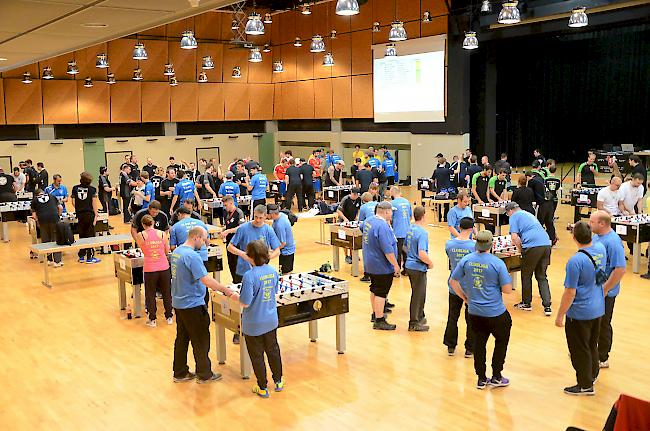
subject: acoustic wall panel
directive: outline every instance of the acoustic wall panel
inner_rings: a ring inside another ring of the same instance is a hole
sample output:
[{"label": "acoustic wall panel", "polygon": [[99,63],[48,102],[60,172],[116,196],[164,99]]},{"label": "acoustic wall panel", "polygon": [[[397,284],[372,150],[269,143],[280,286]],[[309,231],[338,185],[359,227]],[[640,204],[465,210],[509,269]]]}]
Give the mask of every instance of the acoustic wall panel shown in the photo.
[{"label": "acoustic wall panel", "polygon": [[171,122],[192,122],[198,120],[198,83],[192,82],[179,82],[178,86],[171,88]]},{"label": "acoustic wall panel", "polygon": [[372,75],[360,75],[358,76],[352,76],[352,116],[355,118],[374,118],[373,101],[373,84]]},{"label": "acoustic wall panel", "polygon": [[199,108],[198,121],[224,121],[224,84],[220,83],[205,83],[199,86]]},{"label": "acoustic wall panel", "polygon": [[42,87],[43,109],[43,124],[74,124],[78,123],[77,93],[77,85],[74,81],[68,80],[42,80]]},{"label": "acoustic wall panel", "polygon": [[226,83],[224,86],[225,112],[225,120],[235,121],[236,120],[249,120],[249,85],[244,84]]},{"label": "acoustic wall panel", "polygon": [[167,82],[142,82],[141,89],[142,100],[141,104],[142,116],[142,122],[170,122],[171,116],[170,107],[171,109],[171,88]]},{"label": "acoustic wall panel", "polygon": [[211,56],[214,64],[214,69],[206,70],[206,74],[209,82],[222,82],[223,56],[224,44],[203,42],[205,43],[200,43],[197,49],[196,70],[197,77],[200,72],[202,71],[203,57],[207,56]]},{"label": "acoustic wall panel", "polygon": [[319,79],[313,81],[315,106],[314,113],[314,118],[319,119],[327,119],[332,118],[332,79]]},{"label": "acoustic wall panel", "polygon": [[0,79],[0,124],[6,124],[5,111],[5,105],[4,88],[3,81],[4,80]]},{"label": "acoustic wall panel", "polygon": [[274,84],[249,84],[249,104],[250,120],[272,120],[274,116]]},{"label": "acoustic wall panel", "polygon": [[197,56],[196,49],[181,49],[178,41],[171,41],[168,43],[169,57],[172,62],[173,63],[178,81],[189,82],[196,82],[197,78],[196,68]]},{"label": "acoustic wall panel", "polygon": [[298,118],[298,87],[296,82],[282,83],[282,119],[294,119]]},{"label": "acoustic wall panel", "polygon": [[433,18],[431,22],[421,24],[421,36],[423,37],[443,34],[447,34],[448,30],[448,16],[446,15]]},{"label": "acoustic wall panel", "polygon": [[78,113],[79,123],[110,123],[110,86],[104,81],[99,81],[94,83],[93,87],[87,89],[83,85],[83,81],[77,80],[76,83],[77,87],[78,107]]},{"label": "acoustic wall panel", "polygon": [[169,57],[168,48],[168,43],[163,40],[147,40],[145,43],[145,47],[149,58],[145,61],[140,61],[139,66],[143,74],[144,81],[165,81],[167,77],[163,76],[164,66],[167,62]]},{"label": "acoustic wall panel", "polygon": [[137,123],[141,122],[141,83],[136,81],[130,82],[121,82],[118,84],[110,86],[111,102],[111,123]]},{"label": "acoustic wall panel", "polygon": [[282,91],[282,83],[273,84],[274,88],[273,107],[273,120],[279,120],[283,119],[283,114],[282,107],[283,109]]},{"label": "acoustic wall panel", "polygon": [[[118,80],[128,80],[132,79],[134,69],[137,68],[137,61],[132,59],[133,50],[136,42],[134,39],[117,39],[112,41],[108,42],[108,52],[110,67],[110,71],[115,74],[115,78]],[[147,41],[143,41],[146,49]]]},{"label": "acoustic wall panel", "polygon": [[297,56],[296,63],[296,77],[298,81],[305,80],[310,80],[314,78],[314,63],[313,57],[322,55],[311,53],[309,43],[305,43],[301,48],[295,48]]},{"label": "acoustic wall panel", "polygon": [[351,74],[351,38],[349,33],[339,35],[332,43],[333,47],[332,52],[334,56],[334,65],[332,68],[332,77],[347,76]]},{"label": "acoustic wall panel", "polygon": [[351,52],[352,66],[351,75],[367,74],[372,73],[372,51],[371,47],[372,43],[372,34],[371,30],[365,30],[352,33],[351,40]]},{"label": "acoustic wall panel", "polygon": [[[237,48],[230,46],[224,46],[223,51],[223,83],[244,83],[248,82],[248,56],[249,52],[245,49]],[[241,71],[241,78],[232,78],[232,71],[235,66],[239,66]]]},{"label": "acoustic wall panel", "polygon": [[315,105],[314,85],[312,80],[307,81],[301,81],[297,82],[297,118],[302,119],[313,119],[315,110],[314,103]]},{"label": "acoustic wall panel", "polygon": [[350,76],[344,77],[332,78],[332,86],[333,101],[332,118],[352,118],[352,109],[351,80]]},{"label": "acoustic wall panel", "polygon": [[41,95],[41,81],[34,78],[32,83],[28,85],[22,83],[20,79],[3,79],[4,88],[5,102],[6,120],[7,124],[42,124],[43,120],[43,115]]},{"label": "acoustic wall panel", "polygon": [[373,25],[373,2],[376,0],[369,0],[364,4],[360,8],[360,12],[356,15],[351,17],[351,30],[354,31],[360,30],[371,29]]}]

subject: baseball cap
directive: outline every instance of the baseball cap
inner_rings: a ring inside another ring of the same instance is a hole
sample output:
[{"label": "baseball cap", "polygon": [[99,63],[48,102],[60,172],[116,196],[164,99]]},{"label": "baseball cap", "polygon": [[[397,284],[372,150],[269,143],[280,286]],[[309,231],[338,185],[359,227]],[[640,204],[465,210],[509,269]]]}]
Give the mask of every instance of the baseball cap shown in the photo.
[{"label": "baseball cap", "polygon": [[270,204],[268,205],[267,206],[267,213],[270,214],[277,214],[279,213],[279,209],[278,205],[274,204]]},{"label": "baseball cap", "polygon": [[487,230],[483,230],[478,233],[476,237],[476,251],[488,251],[492,247],[493,241],[493,236],[491,232]]},{"label": "baseball cap", "polygon": [[231,179],[235,176],[234,175],[231,171],[227,171],[229,172],[225,172],[227,173],[225,174],[226,178]]},{"label": "baseball cap", "polygon": [[515,202],[510,202],[505,205],[505,210],[506,212],[511,210],[519,208],[519,205]]}]

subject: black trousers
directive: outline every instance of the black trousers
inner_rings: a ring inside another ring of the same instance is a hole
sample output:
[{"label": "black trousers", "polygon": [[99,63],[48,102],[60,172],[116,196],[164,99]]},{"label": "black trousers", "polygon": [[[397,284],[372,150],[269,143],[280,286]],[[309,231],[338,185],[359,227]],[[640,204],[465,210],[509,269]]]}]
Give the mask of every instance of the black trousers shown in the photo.
[{"label": "black trousers", "polygon": [[[80,240],[82,238],[88,238],[95,237],[94,213],[85,212],[83,213],[77,213],[78,224],[77,228]],[[87,248],[85,249],[80,249],[78,252],[78,256],[81,260],[81,258],[92,259],[94,256],[94,248]]]},{"label": "black trousers", "polygon": [[130,201],[130,197],[125,197],[123,196],[121,197],[122,201],[123,221],[128,224],[131,220],[131,215],[129,205]]},{"label": "black trousers", "polygon": [[599,361],[604,362],[608,360],[613,340],[613,329],[611,325],[616,297],[611,297],[605,296],[605,313],[600,320],[600,326],[598,342]]},{"label": "black trousers", "polygon": [[532,276],[534,274],[538,284],[539,293],[542,298],[542,303],[544,307],[551,306],[551,295],[547,277],[547,268],[550,264],[551,246],[539,246],[527,248],[522,250],[521,267],[522,301],[526,304],[532,304]]},{"label": "black trousers", "polygon": [[279,257],[279,262],[280,270],[281,274],[287,274],[292,272],[294,267],[294,263],[295,253],[294,254],[288,255],[282,255],[282,253]]},{"label": "black trousers", "polygon": [[402,268],[403,268],[406,261],[407,254],[405,253],[403,249],[405,241],[405,238],[397,238],[397,245],[398,253],[396,257],[397,258],[397,262],[401,269]]},{"label": "black trousers", "polygon": [[599,370],[598,343],[601,318],[589,320],[577,320],[567,317],[565,325],[565,333],[573,367],[576,371],[577,383],[582,388],[591,388],[593,385],[593,380],[598,376]]},{"label": "black trousers", "polygon": [[174,347],[174,360],[173,367],[174,377],[180,378],[186,376],[189,371],[187,363],[187,356],[189,345],[191,342],[196,366],[196,374],[199,379],[208,379],[212,377],[211,362],[209,358],[210,342],[210,330],[209,332],[210,318],[207,307],[208,306],[202,305],[197,307],[186,309],[175,309],[177,328],[177,332]]},{"label": "black trousers", "polygon": [[242,277],[236,274],[237,263],[238,261],[238,256],[228,251],[227,252],[228,266],[230,271],[233,282],[234,283],[240,283],[242,279]]},{"label": "black trousers", "polygon": [[[442,343],[448,347],[454,348],[457,346],[458,338],[458,322],[463,304],[463,300],[455,294],[449,293],[449,306],[447,323]],[[466,337],[464,345],[466,350],[473,351],[474,337],[471,321],[466,304],[464,314],[466,325]]]},{"label": "black trousers", "polygon": [[[39,221],[39,225],[41,236],[41,240],[43,243],[52,242],[56,242],[56,223],[40,223]],[[62,252],[56,252],[47,255],[48,261],[53,261],[57,263],[61,262],[62,256]]]},{"label": "black trousers", "polygon": [[280,382],[282,378],[282,366],[280,349],[277,340],[277,328],[258,336],[252,336],[244,334],[248,353],[251,360],[252,366],[257,379],[258,386],[262,389],[267,389],[267,375],[266,366],[264,358],[265,353],[272,372],[272,377],[274,382]]},{"label": "black trousers", "polygon": [[554,225],[554,214],[555,210],[553,201],[542,201],[538,207],[537,216],[538,221],[544,226],[551,240],[554,241],[558,238],[557,237]]},{"label": "black trousers", "polygon": [[406,269],[412,290],[410,302],[410,314],[409,325],[413,325],[425,318],[424,307],[426,299],[427,275],[427,271],[421,271],[409,269]]},{"label": "black trousers", "polygon": [[502,314],[495,317],[486,317],[470,314],[469,315],[475,336],[473,349],[474,357],[474,366],[477,376],[481,378],[486,378],[486,347],[489,336],[492,335],[495,339],[494,351],[492,358],[492,377],[501,378],[501,374],[505,361],[510,334],[512,323],[511,317],[507,310]]},{"label": "black trousers", "polygon": [[145,298],[145,304],[148,314],[150,320],[156,320],[157,311],[156,296],[156,291],[159,290],[162,295],[165,312],[165,318],[172,317],[171,277],[170,269],[164,270],[164,271],[148,272],[144,272]]},{"label": "black trousers", "polygon": [[255,207],[256,207],[259,205],[266,205],[266,199],[264,198],[265,199],[261,199],[253,200],[252,203],[251,212],[254,212]]},{"label": "black trousers", "polygon": [[302,186],[303,200],[303,206],[306,204],[308,208],[309,209],[313,208],[314,205],[315,195],[313,184],[304,184],[304,182]]},{"label": "black trousers", "polygon": [[291,208],[294,196],[297,196],[298,205],[298,209],[301,210],[304,205],[302,191],[302,184],[294,184],[290,183],[287,187],[287,190],[285,202],[285,208],[291,210]]}]

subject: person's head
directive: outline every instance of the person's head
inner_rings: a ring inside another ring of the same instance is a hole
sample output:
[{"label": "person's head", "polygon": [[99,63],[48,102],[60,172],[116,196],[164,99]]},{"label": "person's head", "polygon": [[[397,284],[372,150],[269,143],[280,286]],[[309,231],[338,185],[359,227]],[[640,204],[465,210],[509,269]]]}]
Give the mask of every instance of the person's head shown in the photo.
[{"label": "person's head", "polygon": [[130,163],[131,159],[131,155],[130,154],[126,154],[124,157],[125,163]]},{"label": "person's head", "polygon": [[540,150],[538,149],[534,149],[533,152],[534,157],[539,157],[541,154]]},{"label": "person's head", "polygon": [[644,179],[643,175],[639,173],[635,173],[632,178],[631,180],[631,184],[633,187],[637,187],[643,184]]},{"label": "person's head", "polygon": [[144,186],[145,182],[142,178],[143,177],[138,176],[136,179],[136,184],[138,188],[142,188]]},{"label": "person's head", "polygon": [[501,153],[500,158],[501,160],[506,161],[507,159],[507,154],[505,153]]},{"label": "person's head", "polygon": [[375,211],[377,216],[382,218],[386,221],[388,222],[392,220],[392,218],[393,208],[391,203],[386,201],[381,201],[377,206]]},{"label": "person's head", "polygon": [[589,164],[593,164],[595,162],[596,158],[596,154],[594,153],[589,153],[588,158],[588,162]]},{"label": "person's head", "polygon": [[149,173],[145,171],[142,171],[140,174],[140,179],[141,179],[143,183],[147,183],[149,180]]},{"label": "person's head", "polygon": [[195,226],[189,231],[188,236],[187,242],[195,250],[200,250],[205,244],[207,240],[207,231],[203,227],[199,226]]},{"label": "person's head", "polygon": [[350,197],[355,200],[358,198],[361,191],[360,192],[360,188],[354,187],[351,190]]},{"label": "person's head", "polygon": [[356,158],[355,161],[355,165],[358,167],[362,166],[361,165],[362,159],[360,158]]},{"label": "person's head", "polygon": [[368,191],[373,197],[373,198],[378,195],[379,191],[379,187],[378,184],[374,183],[372,183],[369,187],[369,191]]},{"label": "person's head", "polygon": [[609,184],[609,188],[613,191],[615,191],[619,189],[622,183],[622,181],[620,177],[617,177],[615,176],[611,178]]},{"label": "person's head", "polygon": [[471,155],[469,161],[470,159],[470,164],[477,164],[477,157],[475,155]]},{"label": "person's head", "polygon": [[252,221],[252,224],[256,227],[262,227],[266,219],[267,213],[267,209],[266,205],[260,204],[261,205],[257,205],[254,209],[254,217]]},{"label": "person's head", "polygon": [[469,148],[465,150],[465,157],[471,157],[472,153],[471,148],[470,150]]},{"label": "person's head", "polygon": [[344,164],[343,160],[337,160],[336,164],[335,162],[335,168],[339,170],[340,170],[344,169],[345,163]]},{"label": "person's head", "polygon": [[483,169],[482,172],[484,176],[488,176],[488,177],[492,175],[492,166],[489,164],[483,164],[482,169]]},{"label": "person's head", "polygon": [[457,204],[459,208],[463,209],[469,205],[471,201],[469,195],[464,191],[459,191],[457,195]]},{"label": "person's head", "polygon": [[483,230],[477,233],[476,240],[476,251],[483,253],[488,252],[492,249],[493,241],[493,236],[491,232],[487,230]]},{"label": "person's head", "polygon": [[245,166],[243,162],[242,161],[238,161],[236,166],[237,172],[238,173],[243,173],[245,169]]},{"label": "person's head", "polygon": [[18,167],[14,167],[13,170],[13,174],[16,178],[17,177],[20,175],[20,168]]},{"label": "person's head", "polygon": [[373,147],[372,145],[368,147],[368,152],[373,153],[374,153],[375,147],[374,149],[374,145]]},{"label": "person's head", "polygon": [[459,222],[459,227],[461,235],[464,232],[468,232],[468,236],[474,228],[474,220],[470,217],[463,217]]},{"label": "person's head", "polygon": [[176,176],[180,179],[183,179],[185,176],[185,171],[181,169],[180,169],[176,172]]},{"label": "person's head", "polygon": [[153,162],[152,158],[148,157],[147,160],[147,165],[151,166],[152,164],[153,166]]},{"label": "person's head", "polygon": [[359,146],[358,144],[354,146],[355,150],[358,151],[360,150],[360,144]]},{"label": "person's head", "polygon": [[460,158],[456,155],[454,155],[452,159],[454,161],[452,162],[457,162],[459,159]]},{"label": "person's head", "polygon": [[528,179],[526,175],[520,175],[517,181],[518,187],[526,187]]},{"label": "person's head", "polygon": [[541,165],[539,160],[534,160],[531,165],[532,165],[533,170],[534,169],[538,169],[542,166]]},{"label": "person's head", "polygon": [[141,223],[142,223],[144,229],[152,229],[154,225],[154,219],[150,215],[146,214],[142,217]]},{"label": "person's head", "polygon": [[276,220],[280,218],[280,211],[278,205],[274,204],[269,204],[268,206],[267,204],[267,209],[268,215],[271,220]]},{"label": "person's head", "polygon": [[44,163],[42,162],[37,162],[37,163],[36,167],[39,172],[44,169]]},{"label": "person's head", "polygon": [[440,157],[438,160],[439,165],[441,165],[441,166],[446,164],[447,162],[446,158],[444,157]]},{"label": "person's head", "polygon": [[200,158],[199,161],[199,165],[205,167],[208,163],[208,161],[204,158]]},{"label": "person's head", "polygon": [[550,166],[549,165],[548,169],[551,174],[554,174],[557,170],[557,166],[554,164]]},{"label": "person's head", "polygon": [[222,202],[226,211],[231,212],[235,211],[236,208],[233,197],[231,195],[227,195],[222,198]]},{"label": "person's head", "polygon": [[131,170],[131,166],[129,164],[125,164],[122,166],[122,170],[126,175],[130,174]]},{"label": "person's head", "polygon": [[27,159],[25,160],[25,164],[27,167],[31,167],[33,163],[31,159]]},{"label": "person's head", "polygon": [[91,174],[85,171],[80,174],[80,184],[85,187],[90,186],[92,182],[93,178]]},{"label": "person's head", "polygon": [[524,174],[527,179],[527,181],[531,180],[534,176],[534,173],[531,171],[526,171],[525,174]]},{"label": "person's head", "polygon": [[191,217],[192,210],[185,205],[185,202],[184,205],[179,207],[176,212],[177,212],[178,218],[180,220]]},{"label": "person's head", "polygon": [[260,171],[260,167],[257,165],[253,165],[252,167],[251,165],[250,172],[251,176],[252,176],[256,174]]},{"label": "person's head", "polygon": [[196,166],[194,162],[189,162],[189,169],[193,171],[194,170],[196,169]]},{"label": "person's head", "polygon": [[628,159],[629,164],[633,167],[639,164],[641,161],[640,157],[637,155],[630,155]]},{"label": "person's head", "polygon": [[295,163],[296,165],[295,159],[291,159],[288,162],[290,167],[291,166],[295,166]]},{"label": "person's head", "polygon": [[161,205],[159,201],[155,200],[151,201],[148,207],[148,214],[155,218],[159,213],[161,209]]},{"label": "person's head", "polygon": [[[45,194],[44,190],[40,188],[37,188],[35,191],[36,195],[41,195]],[[1,166],[0,169],[1,170],[2,170]]]},{"label": "person's head", "polygon": [[62,182],[62,178],[60,174],[56,174],[54,175],[53,176],[53,184],[58,187],[59,186],[60,186]]},{"label": "person's head", "polygon": [[390,194],[393,199],[395,199],[401,197],[401,192],[398,186],[391,186],[390,189]]},{"label": "person's head", "polygon": [[170,156],[169,159],[169,164],[171,165],[175,164],[175,158],[174,156]]},{"label": "person's head", "polygon": [[175,169],[170,167],[170,168],[167,169],[167,178],[171,180],[175,178],[176,176],[176,171]]},{"label": "person's head", "polygon": [[373,149],[373,154],[374,156],[378,155],[379,152],[378,149]]},{"label": "person's head", "polygon": [[183,207],[184,207],[191,211],[189,212],[193,211],[195,206],[196,202],[194,198],[187,198],[183,203]]},{"label": "person's head", "polygon": [[547,159],[546,162],[546,166],[550,171],[550,167],[556,165],[556,163],[554,159]]},{"label": "person's head", "polygon": [[484,165],[489,164],[489,159],[487,155],[483,155],[481,159],[481,164]]},{"label": "person's head", "polygon": [[261,266],[269,263],[270,259],[269,250],[268,246],[264,240],[255,240],[248,243],[246,247],[246,254],[253,262],[255,266]]},{"label": "person's head", "polygon": [[328,153],[330,156],[334,154],[334,150],[333,149],[329,149],[328,152]]},{"label": "person's head", "polygon": [[363,165],[364,167],[364,169],[369,170],[371,170],[371,166],[369,162],[367,162]]},{"label": "person's head", "polygon": [[444,156],[442,153],[438,153],[437,155],[436,153],[436,157],[438,161],[438,164],[442,164],[441,159],[445,157]]},{"label": "person's head", "polygon": [[212,163],[206,162],[206,164],[202,166],[206,167],[205,168],[205,172],[208,173],[212,173],[213,169],[214,169],[214,165]]},{"label": "person's head", "polygon": [[230,171],[226,172],[226,173],[225,177],[227,181],[232,181],[234,177],[234,174]]},{"label": "person's head", "polygon": [[599,235],[605,234],[611,230],[611,217],[609,213],[603,210],[597,210],[590,215],[589,222],[590,227],[593,233]]},{"label": "person's head", "polygon": [[287,158],[283,158],[281,161],[281,165],[284,167],[288,167],[289,165],[289,160]]},{"label": "person's head", "polygon": [[136,164],[138,163],[138,159],[137,159],[136,155],[131,155],[130,160],[131,164]]},{"label": "person's head", "polygon": [[414,219],[416,223],[422,223],[424,222],[424,218],[426,211],[425,207],[421,206],[416,206],[413,211],[413,213]]},{"label": "person's head", "polygon": [[505,180],[507,174],[505,169],[500,169],[498,173],[498,179],[501,180]]},{"label": "person's head", "polygon": [[505,214],[509,216],[520,210],[520,205],[515,202],[508,202],[505,206]]},{"label": "person's head", "polygon": [[364,192],[361,197],[362,203],[365,203],[373,201],[373,194],[369,192]]},{"label": "person's head", "polygon": [[99,168],[99,172],[100,176],[108,176],[108,168],[104,166],[102,166]]},{"label": "person's head", "polygon": [[587,222],[583,221],[579,221],[574,224],[573,231],[573,238],[576,243],[579,247],[584,247],[590,245],[592,241],[592,232],[590,226]]}]

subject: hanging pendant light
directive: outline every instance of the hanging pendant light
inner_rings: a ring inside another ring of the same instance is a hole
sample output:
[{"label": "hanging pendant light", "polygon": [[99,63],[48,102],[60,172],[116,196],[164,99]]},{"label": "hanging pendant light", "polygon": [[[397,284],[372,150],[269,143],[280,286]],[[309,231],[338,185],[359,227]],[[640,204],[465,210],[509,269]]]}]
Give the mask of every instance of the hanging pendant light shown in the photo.
[{"label": "hanging pendant light", "polygon": [[170,85],[170,86],[174,87],[178,85],[177,78],[174,76],[172,76],[169,81]]},{"label": "hanging pendant light", "polygon": [[239,22],[235,19],[233,19],[231,23],[231,30],[235,31],[239,29]]},{"label": "hanging pendant light", "polygon": [[266,53],[270,53],[271,52],[271,48],[269,44],[265,44],[263,48],[262,52]]},{"label": "hanging pendant light", "polygon": [[32,83],[31,74],[30,72],[24,72],[23,76],[22,83],[26,84],[30,84]]},{"label": "hanging pendant light", "polygon": [[386,57],[390,57],[397,56],[397,52],[395,43],[391,43],[386,45],[385,55]]},{"label": "hanging pendant light", "polygon": [[515,24],[521,22],[520,12],[517,7],[518,2],[516,1],[509,2],[503,3],[503,6],[498,16],[498,22],[502,24]]},{"label": "hanging pendant light", "polygon": [[175,71],[172,63],[167,63],[166,65],[165,63],[163,75],[166,76],[173,76],[175,75]]},{"label": "hanging pendant light", "polygon": [[332,31],[331,29],[330,38],[332,39],[336,39],[337,37],[337,32],[334,28]]},{"label": "hanging pendant light", "polygon": [[492,11],[492,6],[489,0],[483,0],[481,7],[481,9],[480,9],[482,13],[491,13]]},{"label": "hanging pendant light", "polygon": [[425,23],[429,23],[432,21],[430,12],[428,11],[424,11],[423,13],[422,22]]},{"label": "hanging pendant light", "polygon": [[85,77],[84,87],[87,88],[92,88],[93,86],[92,78],[91,77],[87,77],[86,79]]},{"label": "hanging pendant light", "polygon": [[211,56],[204,56],[202,60],[202,69],[206,70],[210,70],[215,68],[215,66],[213,60]]},{"label": "hanging pendant light", "polygon": [[114,73],[108,73],[107,76],[107,84],[112,85],[116,83],[116,81]]},{"label": "hanging pendant light", "polygon": [[281,60],[278,60],[273,63],[273,73],[280,73],[284,72],[284,69],[283,64]]},{"label": "hanging pendant light", "polygon": [[259,63],[263,61],[261,52],[260,52],[259,48],[252,48],[250,51],[249,57],[248,61],[252,63]]},{"label": "hanging pendant light", "polygon": [[234,66],[233,69],[231,77],[235,79],[239,79],[242,77],[241,74],[241,70],[240,66]]},{"label": "hanging pendant light", "polygon": [[472,31],[467,31],[469,32],[465,32],[465,37],[462,44],[463,49],[471,50],[479,48],[478,47],[478,40],[476,36],[476,32]]},{"label": "hanging pendant light", "polygon": [[147,60],[148,56],[144,44],[143,44],[139,42],[135,45],[133,52],[132,58],[135,60]]},{"label": "hanging pendant light", "polygon": [[182,33],[182,37],[180,43],[180,45],[181,49],[185,49],[189,50],[192,49],[196,49],[198,46],[198,44],[193,32],[189,30],[187,30]]},{"label": "hanging pendant light", "polygon": [[134,69],[133,76],[132,80],[139,81],[143,80],[143,78],[142,73],[140,68],[136,68],[138,69]]},{"label": "hanging pendant light", "polygon": [[295,47],[301,47],[302,45],[301,41],[299,37],[296,37],[293,45]]},{"label": "hanging pendant light", "polygon": [[585,12],[587,8],[579,7],[572,9],[571,15],[569,19],[568,26],[572,28],[577,28],[584,27],[588,25],[588,17]]},{"label": "hanging pendant light", "polygon": [[198,81],[200,83],[206,83],[208,82],[208,78],[206,72],[202,72],[199,74]]},{"label": "hanging pendant light", "polygon": [[272,24],[272,15],[270,13],[266,13],[264,19],[264,24]]},{"label": "hanging pendant light", "polygon": [[314,53],[325,52],[325,44],[322,37],[320,35],[317,35],[313,36],[312,41],[310,45],[310,52]]},{"label": "hanging pendant light", "polygon": [[248,20],[245,27],[245,33],[248,35],[263,35],[265,32],[264,25],[262,21],[259,13],[254,12],[249,15]]},{"label": "hanging pendant light", "polygon": [[105,53],[101,53],[97,55],[96,66],[96,68],[105,69],[109,67],[108,59],[106,54]]},{"label": "hanging pendant light", "polygon": [[334,59],[332,53],[329,52],[325,54],[322,65],[326,67],[333,67],[334,65]]},{"label": "hanging pendant light", "polygon": [[402,41],[407,40],[407,33],[404,27],[403,22],[399,21],[395,21],[391,24],[391,28],[389,32],[389,41],[395,42],[398,41]]},{"label": "hanging pendant light", "polygon": [[336,6],[336,15],[348,16],[355,15],[359,14],[359,4],[357,0],[338,0]]},{"label": "hanging pendant light", "polygon": [[43,69],[42,79],[49,80],[53,79],[54,78],[51,67],[47,66]]},{"label": "hanging pendant light", "polygon": [[372,32],[378,33],[379,31],[380,33],[380,24],[379,22],[375,22],[373,23]]},{"label": "hanging pendant light", "polygon": [[301,14],[304,15],[311,15],[311,10],[309,5],[303,5],[303,6],[301,10]]},{"label": "hanging pendant light", "polygon": [[70,75],[75,75],[79,73],[79,69],[78,68],[75,60],[72,60],[68,62],[67,72],[66,73]]}]

